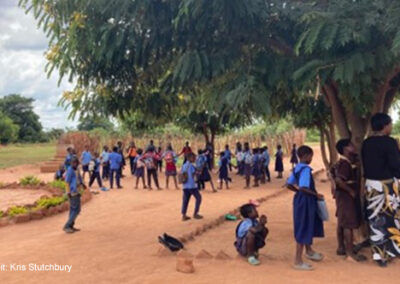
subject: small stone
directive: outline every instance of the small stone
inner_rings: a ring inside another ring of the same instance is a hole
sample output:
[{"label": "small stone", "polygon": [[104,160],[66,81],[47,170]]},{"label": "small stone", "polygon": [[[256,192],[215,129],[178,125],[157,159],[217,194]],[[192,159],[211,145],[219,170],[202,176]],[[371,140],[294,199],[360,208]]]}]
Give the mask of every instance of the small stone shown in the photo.
[{"label": "small stone", "polygon": [[200,251],[196,256],[197,259],[212,259],[213,257],[210,253],[203,249],[203,250]]},{"label": "small stone", "polygon": [[30,212],[30,216],[31,220],[39,220],[43,218],[43,214],[42,212],[38,210],[39,211],[34,211]]},{"label": "small stone", "polygon": [[201,235],[200,234],[203,232],[203,228],[201,227],[197,227],[193,232],[195,236]]},{"label": "small stone", "polygon": [[195,269],[194,270],[193,260],[191,259],[184,258],[178,257],[177,260],[176,269],[178,272],[187,273],[194,273]]},{"label": "small stone", "polygon": [[190,253],[189,252],[184,250],[180,250],[177,254],[178,257],[184,258],[188,259],[193,258],[195,257]]},{"label": "small stone", "polygon": [[17,215],[13,218],[15,223],[22,223],[30,221],[30,215],[28,214],[20,214],[22,215]]},{"label": "small stone", "polygon": [[185,243],[189,240],[185,239],[187,238],[183,236],[178,238],[180,242]]},{"label": "small stone", "polygon": [[49,210],[50,217],[52,215],[54,215],[58,213],[58,209],[55,207],[50,207]]},{"label": "small stone", "polygon": [[220,260],[229,260],[232,258],[222,250],[220,251],[219,251],[215,257],[215,259]]}]

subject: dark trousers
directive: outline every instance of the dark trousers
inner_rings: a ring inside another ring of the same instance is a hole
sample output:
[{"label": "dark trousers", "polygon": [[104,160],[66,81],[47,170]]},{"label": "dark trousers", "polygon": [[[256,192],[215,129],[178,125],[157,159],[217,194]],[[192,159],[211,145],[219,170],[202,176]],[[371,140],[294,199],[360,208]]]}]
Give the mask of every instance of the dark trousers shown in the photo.
[{"label": "dark trousers", "polygon": [[162,160],[160,160],[157,162],[159,171],[162,172],[162,164],[163,166]]},{"label": "dark trousers", "polygon": [[200,179],[197,183],[198,185],[198,189],[201,190],[205,189],[205,182],[201,180]]},{"label": "dark trousers", "polygon": [[186,215],[190,199],[192,195],[193,195],[196,200],[195,206],[194,215],[198,214],[202,200],[202,197],[198,189],[196,188],[192,188],[194,189],[183,189],[183,194],[182,211],[182,215]]},{"label": "dark trousers", "polygon": [[265,174],[268,181],[271,181],[270,173],[269,168],[269,166],[265,166]]},{"label": "dark trousers", "polygon": [[102,177],[103,179],[107,179],[109,178],[110,170],[108,162],[107,164],[104,164],[103,166]]},{"label": "dark trousers", "polygon": [[159,188],[158,177],[157,173],[157,169],[147,169],[147,174],[148,186],[151,187],[151,180],[153,176],[154,182],[157,188]]},{"label": "dark trousers", "polygon": [[110,188],[113,188],[114,174],[115,174],[116,181],[117,187],[120,187],[120,169],[111,169],[110,172],[110,178],[109,176],[110,182]]},{"label": "dark trousers", "polygon": [[75,196],[71,196],[69,197],[70,207],[69,217],[66,224],[65,224],[64,228],[71,228],[74,226],[75,222],[76,219],[80,212],[81,208],[80,194]]},{"label": "dark trousers", "polygon": [[131,157],[129,158],[130,160],[130,164],[131,174],[134,175],[136,168],[135,157]]},{"label": "dark trousers", "polygon": [[98,185],[101,189],[102,185],[102,182],[100,177],[100,173],[98,172],[92,172],[91,176],[90,177],[89,186],[90,188],[96,179],[97,181]]}]

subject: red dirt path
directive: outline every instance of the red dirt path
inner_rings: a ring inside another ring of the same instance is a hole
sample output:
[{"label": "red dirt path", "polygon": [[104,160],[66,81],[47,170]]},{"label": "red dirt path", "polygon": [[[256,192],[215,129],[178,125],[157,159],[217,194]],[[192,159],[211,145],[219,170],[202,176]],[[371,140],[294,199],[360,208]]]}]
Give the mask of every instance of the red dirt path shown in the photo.
[{"label": "red dirt path", "polygon": [[[202,213],[206,219],[199,221],[190,221],[183,224],[180,219],[181,192],[173,189],[153,192],[132,189],[133,181],[131,177],[123,179],[124,189],[99,194],[83,207],[82,212],[77,221],[77,225],[82,231],[72,235],[65,235],[61,229],[67,217],[67,212],[42,220],[0,228],[0,264],[65,264],[72,265],[72,273],[60,272],[0,272],[0,283],[194,283],[379,283],[398,282],[400,278],[400,265],[398,259],[386,269],[379,268],[370,261],[362,264],[351,263],[335,255],[336,244],[335,237],[336,218],[325,224],[326,238],[316,240],[315,249],[325,254],[327,258],[321,263],[315,264],[316,270],[312,272],[298,272],[291,268],[294,252],[294,243],[292,233],[292,194],[287,192],[262,204],[258,210],[268,216],[270,233],[266,248],[261,251],[262,266],[252,268],[243,260],[237,259],[233,245],[236,222],[226,223],[205,233],[186,246],[189,253],[196,254],[203,248],[214,255],[221,249],[231,256],[232,260],[227,261],[209,260],[195,260],[196,273],[188,275],[175,272],[175,256],[161,257],[155,255],[159,247],[157,236],[165,231],[173,235],[181,235],[253,198],[257,198],[280,191],[283,181],[274,180],[271,184],[247,191],[243,190],[243,180],[233,175],[234,181],[233,188],[229,191],[225,190],[213,195],[209,190],[203,193]],[[30,165],[13,168],[12,181],[27,174],[37,174],[38,169]],[[334,204],[329,192],[329,184],[317,182],[318,188],[327,198],[331,216],[334,217]],[[0,174],[0,180],[9,179],[11,173],[4,169]],[[322,167],[321,163],[318,159],[312,165],[316,170]],[[41,179],[51,179],[52,175],[41,175]],[[165,184],[162,174],[161,184]],[[192,203],[189,210],[193,210]]]}]

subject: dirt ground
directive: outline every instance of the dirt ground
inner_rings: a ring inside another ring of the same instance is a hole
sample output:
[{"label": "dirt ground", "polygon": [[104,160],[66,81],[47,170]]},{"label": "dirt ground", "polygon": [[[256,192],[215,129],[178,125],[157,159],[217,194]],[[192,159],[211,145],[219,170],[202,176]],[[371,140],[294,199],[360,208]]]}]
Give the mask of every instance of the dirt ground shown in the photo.
[{"label": "dirt ground", "polygon": [[[329,184],[317,181],[318,190],[326,196],[332,219],[325,224],[326,238],[315,240],[315,249],[325,254],[325,261],[314,265],[316,270],[312,272],[299,272],[292,269],[295,245],[293,238],[292,213],[292,193],[286,191],[262,204],[259,208],[260,213],[264,213],[268,216],[270,233],[266,247],[260,252],[262,264],[258,267],[251,267],[243,260],[238,258],[233,246],[235,229],[238,222],[228,222],[205,233],[188,244],[186,248],[189,253],[196,254],[203,248],[214,255],[221,250],[231,256],[232,260],[194,260],[195,274],[183,274],[175,271],[176,260],[174,256],[161,257],[156,254],[160,246],[157,242],[157,236],[164,232],[179,236],[229,211],[253,198],[261,197],[281,191],[284,181],[274,179],[271,183],[256,189],[244,190],[242,178],[232,175],[234,182],[231,190],[223,190],[215,194],[211,193],[209,187],[203,194],[203,201],[201,213],[205,218],[200,221],[180,222],[181,192],[173,189],[157,191],[134,190],[132,177],[123,179],[124,189],[98,194],[82,208],[82,212],[77,221],[77,225],[82,231],[72,235],[66,235],[61,229],[67,217],[67,213],[24,224],[0,228],[0,283],[192,283],[384,283],[400,281],[400,263],[397,259],[386,269],[379,268],[371,261],[361,264],[352,263],[335,255],[336,246],[334,208],[334,202],[331,197]],[[11,264],[29,265],[30,264],[47,264],[72,265],[72,272],[20,272],[2,271],[2,264],[9,268]],[[38,166],[22,166],[0,171],[0,181],[13,181],[27,174],[38,174]],[[318,153],[312,166],[315,170],[323,168]],[[50,180],[53,175],[37,175],[42,179]],[[164,185],[164,177],[161,173],[161,184]],[[188,210],[193,211],[193,201]],[[363,252],[370,257],[369,250]]]}]

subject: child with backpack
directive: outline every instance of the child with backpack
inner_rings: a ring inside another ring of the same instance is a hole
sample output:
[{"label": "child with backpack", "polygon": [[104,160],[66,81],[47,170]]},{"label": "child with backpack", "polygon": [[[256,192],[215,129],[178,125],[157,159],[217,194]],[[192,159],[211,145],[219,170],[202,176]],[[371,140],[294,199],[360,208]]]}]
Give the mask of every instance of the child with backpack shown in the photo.
[{"label": "child with backpack", "polygon": [[294,234],[296,242],[296,254],[294,268],[298,270],[308,271],[314,269],[310,264],[303,262],[303,252],[305,247],[306,252],[305,256],[310,260],[315,261],[320,261],[323,259],[323,255],[314,251],[311,246],[315,237],[324,237],[324,233],[323,222],[318,213],[318,200],[324,200],[323,195],[317,193],[312,173],[312,168],[308,165],[311,163],[313,156],[313,150],[307,146],[301,146],[298,150],[298,155],[300,159],[300,163],[297,164],[293,172],[287,182],[288,189],[294,191],[295,193],[293,204]]},{"label": "child with backpack", "polygon": [[103,191],[104,191],[108,190],[104,187],[103,186],[100,174],[101,162],[99,155],[99,153],[95,152],[94,154],[94,158],[89,165],[90,179],[89,183],[89,187],[90,189],[96,179],[98,184],[99,188]]},{"label": "child with backpack", "polygon": [[238,253],[242,256],[247,258],[249,264],[254,265],[260,265],[259,256],[259,250],[265,246],[265,240],[269,232],[267,227],[265,226],[267,222],[267,217],[263,215],[258,219],[259,215],[255,205],[250,203],[242,206],[241,205],[240,212],[244,219],[239,224],[236,229],[236,240],[234,244]]},{"label": "child with backpack", "polygon": [[172,177],[174,181],[175,187],[178,191],[179,189],[177,181],[177,170],[176,166],[177,158],[177,154],[174,152],[171,144],[167,145],[167,150],[163,153],[162,158],[165,162],[166,166],[165,172],[166,178],[166,189],[169,189],[169,178]]},{"label": "child with backpack", "polygon": [[189,153],[187,156],[187,161],[182,167],[180,174],[180,179],[183,184],[183,193],[182,210],[181,209],[182,216],[182,221],[186,221],[192,219],[187,215],[187,211],[190,199],[192,195],[195,197],[196,201],[194,213],[193,218],[196,219],[201,219],[204,217],[200,215],[199,216],[199,212],[202,199],[199,189],[197,187],[195,179],[196,169],[193,164],[196,158],[195,154]]},{"label": "child with backpack", "polygon": [[153,176],[153,178],[154,182],[158,190],[161,190],[158,179],[157,168],[158,161],[160,158],[157,154],[154,146],[150,147],[149,147],[148,151],[142,156],[141,160],[145,163],[147,171],[147,178],[148,186],[149,190],[152,190],[151,180]]},{"label": "child with backpack", "polygon": [[214,186],[210,172],[208,160],[208,152],[203,150],[198,150],[199,155],[196,161],[197,178],[198,180],[199,190],[201,190],[205,189],[205,182],[210,182],[212,189],[213,193],[217,192],[217,191]]},{"label": "child with backpack", "polygon": [[143,150],[139,148],[137,151],[137,155],[134,162],[136,166],[135,172],[134,174],[136,177],[136,184],[135,189],[138,189],[139,180],[141,179],[142,180],[143,188],[146,189],[147,189],[147,187],[145,181],[145,173],[144,168],[145,170],[145,164],[142,159],[143,154]]}]

